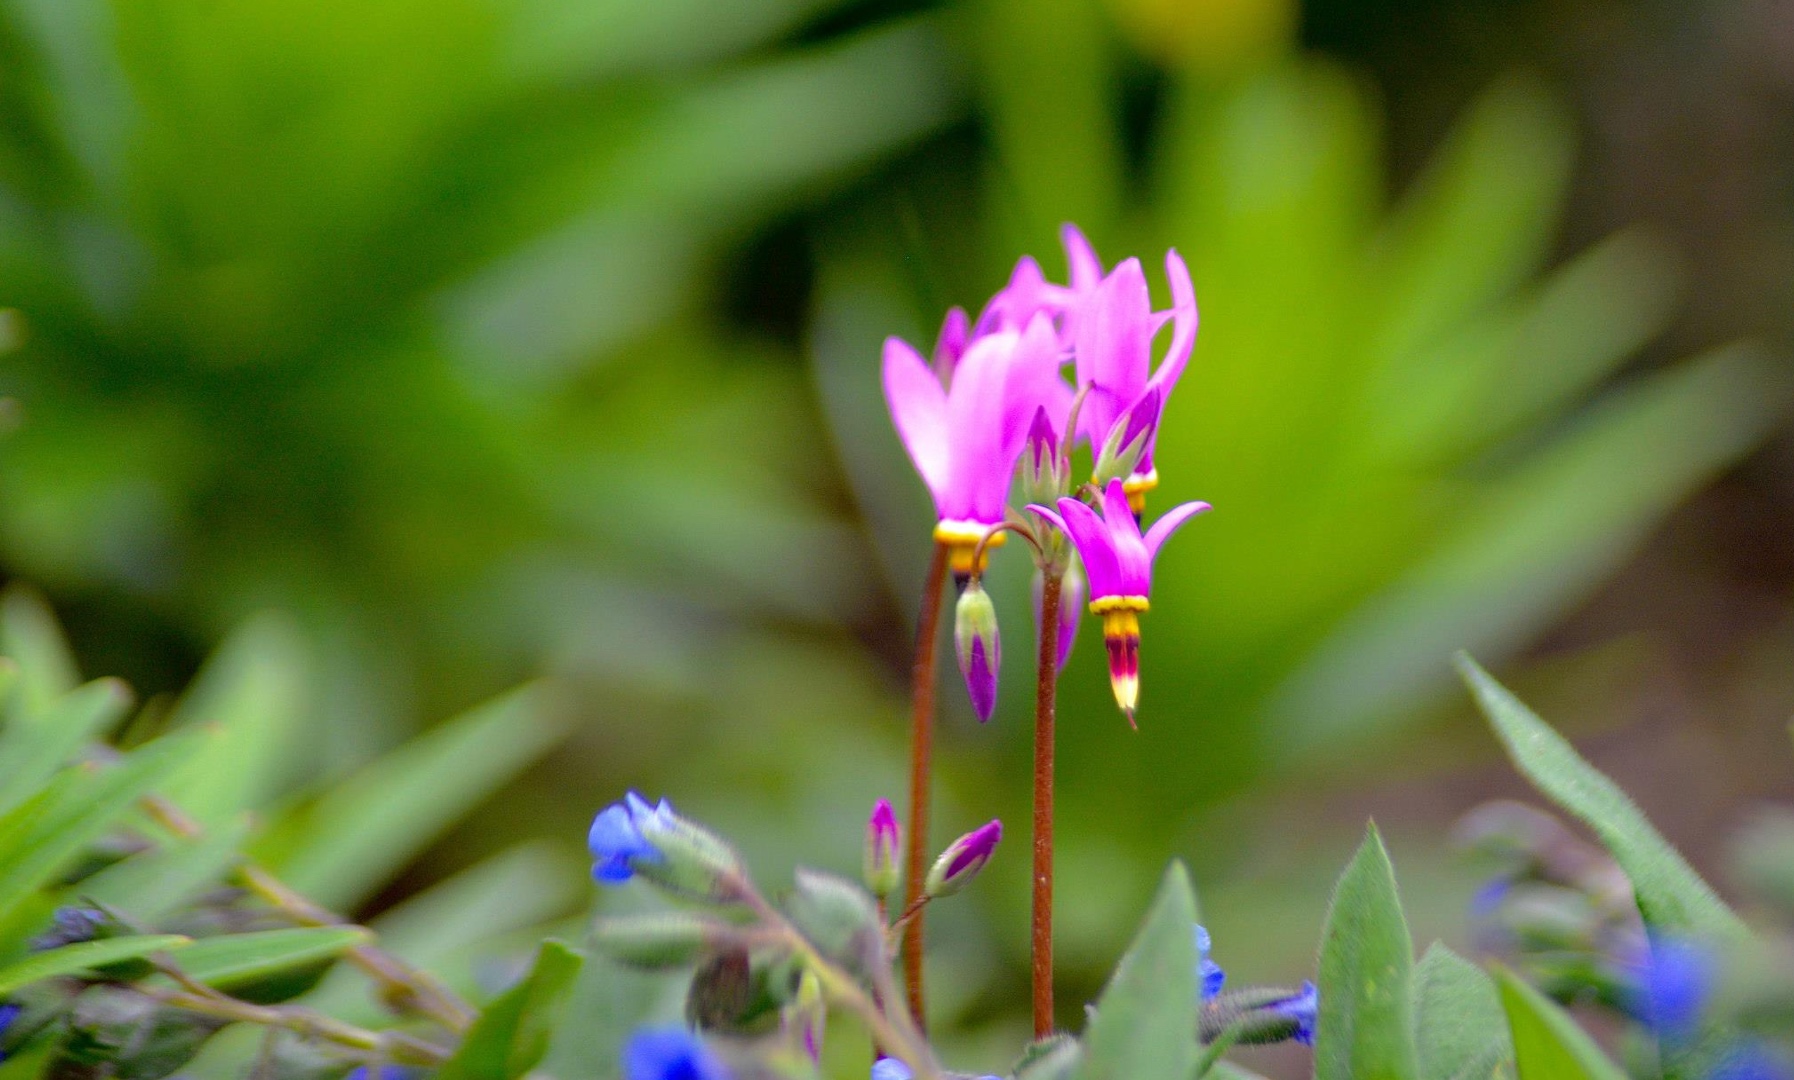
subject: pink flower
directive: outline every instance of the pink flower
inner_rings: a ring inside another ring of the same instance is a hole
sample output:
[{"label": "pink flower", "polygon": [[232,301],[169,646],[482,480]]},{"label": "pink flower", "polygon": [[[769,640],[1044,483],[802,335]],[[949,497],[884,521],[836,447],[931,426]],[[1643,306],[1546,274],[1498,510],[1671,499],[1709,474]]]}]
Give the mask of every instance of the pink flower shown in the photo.
[{"label": "pink flower", "polygon": [[[1197,334],[1198,316],[1192,282],[1182,259],[1174,250],[1167,253],[1165,263],[1174,305],[1170,311],[1153,313],[1143,271],[1138,259],[1126,259],[1088,292],[1072,319],[1077,384],[1089,388],[1079,416],[1079,433],[1094,448],[1103,447],[1118,423],[1124,423],[1155,389],[1162,407],[1187,364]],[[1157,485],[1153,456],[1157,426],[1149,433],[1137,465],[1126,481],[1128,494],[1135,497],[1136,510],[1143,506],[1144,492]],[[1172,340],[1155,370],[1152,360],[1152,340],[1168,320],[1173,324]]]},{"label": "pink flower", "polygon": [[1003,522],[1010,482],[1034,412],[1043,406],[1062,421],[1069,409],[1071,392],[1059,376],[1060,352],[1050,319],[1039,313],[1019,332],[1004,330],[972,338],[959,359],[946,386],[912,346],[893,336],[884,343],[883,380],[888,405],[904,446],[933,497],[937,512],[936,538],[953,545],[955,572],[969,572],[973,548],[986,531]]},{"label": "pink flower", "polygon": [[1070,285],[1064,286],[1048,282],[1036,261],[1030,255],[1019,259],[1009,282],[986,304],[976,324],[974,335],[1024,328],[1037,314],[1046,314],[1053,322],[1066,357],[1070,356],[1077,310],[1103,279],[1102,267],[1091,245],[1075,225],[1067,223],[1061,227],[1061,238],[1069,267]]},{"label": "pink flower", "polygon": [[1103,493],[1103,511],[1101,515],[1075,498],[1060,498],[1057,512],[1035,504],[1028,508],[1056,524],[1071,540],[1083,562],[1091,598],[1089,610],[1104,617],[1104,635],[1109,654],[1112,687],[1118,703],[1132,725],[1138,696],[1139,613],[1148,610],[1152,564],[1164,542],[1189,519],[1212,508],[1205,502],[1189,502],[1170,509],[1142,535],[1131,509],[1122,480],[1112,479]]}]

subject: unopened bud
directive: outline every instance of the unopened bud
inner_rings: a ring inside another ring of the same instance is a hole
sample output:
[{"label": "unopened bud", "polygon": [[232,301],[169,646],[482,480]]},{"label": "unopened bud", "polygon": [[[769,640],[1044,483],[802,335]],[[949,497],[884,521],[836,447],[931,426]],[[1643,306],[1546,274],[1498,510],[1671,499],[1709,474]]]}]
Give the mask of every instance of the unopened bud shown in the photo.
[{"label": "unopened bud", "polygon": [[1114,422],[1098,454],[1094,468],[1093,481],[1100,489],[1113,479],[1125,479],[1131,476],[1141,461],[1156,432],[1162,407],[1162,396],[1158,387],[1152,387]]},{"label": "unopened bud", "polygon": [[990,858],[1002,835],[1002,823],[998,820],[993,820],[985,825],[957,839],[937,858],[926,879],[924,891],[930,898],[939,898],[959,892],[981,871]]},{"label": "unopened bud", "polygon": [[784,905],[792,922],[825,955],[857,971],[864,970],[871,958],[868,954],[881,930],[872,898],[850,880],[800,867],[795,874],[795,888]]},{"label": "unopened bud", "polygon": [[1023,503],[1037,503],[1050,506],[1070,491],[1069,467],[1060,454],[1059,439],[1045,408],[1039,406],[1035,412],[1020,461],[1020,488]]},{"label": "unopened bud", "polygon": [[958,663],[976,714],[981,722],[987,721],[994,711],[1001,655],[995,606],[989,595],[978,581],[973,581],[962,591],[956,607],[955,640]]},{"label": "unopened bud", "polygon": [[686,913],[670,912],[599,919],[593,926],[592,937],[593,948],[624,964],[645,969],[657,969],[688,964],[707,948],[714,946],[731,936],[732,928],[710,919]]},{"label": "unopened bud", "polygon": [[1299,990],[1271,987],[1250,988],[1223,994],[1205,1004],[1200,1013],[1199,1037],[1205,1044],[1237,1029],[1236,1041],[1243,1044],[1264,1044],[1289,1041],[1312,1045],[1318,1020],[1318,992],[1312,983],[1305,982]]},{"label": "unopened bud", "polygon": [[862,881],[877,898],[884,899],[894,894],[901,878],[901,866],[899,856],[901,845],[901,829],[890,803],[885,799],[880,799],[875,805],[867,825],[863,852]]}]

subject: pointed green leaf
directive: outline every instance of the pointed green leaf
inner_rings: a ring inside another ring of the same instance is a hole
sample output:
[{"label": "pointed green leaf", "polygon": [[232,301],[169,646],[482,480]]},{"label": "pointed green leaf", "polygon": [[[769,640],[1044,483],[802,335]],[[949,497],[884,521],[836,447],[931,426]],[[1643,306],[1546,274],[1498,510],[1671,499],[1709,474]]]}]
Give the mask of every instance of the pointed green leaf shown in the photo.
[{"label": "pointed green leaf", "polygon": [[1626,1080],[1626,1074],[1608,1059],[1591,1037],[1563,1010],[1506,968],[1496,968],[1495,973],[1502,1005],[1509,1021],[1520,1080]]},{"label": "pointed green leaf", "polygon": [[213,828],[198,838],[173,840],[161,847],[133,855],[81,881],[74,894],[123,913],[144,924],[152,924],[190,898],[221,882],[238,860],[240,846],[250,831],[250,819],[246,815]]},{"label": "pointed green leaf", "polygon": [[209,829],[245,811],[261,808],[271,800],[288,771],[305,685],[302,644],[295,628],[279,617],[267,615],[252,620],[233,633],[206,664],[170,722],[175,728],[201,724],[215,725],[222,734],[170,783],[170,794],[189,815]]},{"label": "pointed green leaf", "polygon": [[1571,745],[1468,656],[1460,652],[1454,661],[1517,768],[1548,798],[1591,829],[1630,878],[1643,920],[1652,927],[1698,936],[1743,937],[1749,934],[1741,921],[1652,826],[1639,809],[1611,780],[1591,766]]},{"label": "pointed green leaf", "polygon": [[583,957],[557,940],[544,941],[532,969],[523,981],[492,1002],[473,1023],[456,1054],[441,1068],[438,1080],[514,1080],[530,1071],[542,1059],[581,967]]},{"label": "pointed green leaf", "polygon": [[1324,931],[1319,966],[1320,1010],[1315,1058],[1316,1080],[1414,1080],[1418,1073],[1411,1023],[1412,946],[1399,899],[1393,869],[1374,823],[1357,853],[1338,881]]},{"label": "pointed green leaf", "polygon": [[1437,941],[1427,951],[1413,973],[1413,1001],[1416,1049],[1421,1080],[1452,1080],[1513,1075],[1513,1050],[1495,984],[1484,971]]},{"label": "pointed green leaf", "polygon": [[0,816],[0,917],[18,905],[80,855],[86,846],[116,824],[137,800],[162,783],[216,734],[208,728],[159,737],[107,767],[86,764],[67,770],[40,793]]},{"label": "pointed green leaf", "polygon": [[0,995],[5,995],[44,979],[77,973],[162,951],[175,950],[187,945],[192,939],[178,935],[139,935],[79,943],[31,954],[27,958],[0,969]]},{"label": "pointed green leaf", "polygon": [[284,829],[285,850],[262,853],[290,886],[323,905],[347,909],[374,890],[442,831],[528,765],[560,737],[564,729],[551,713],[546,688],[535,686],[515,691],[446,723],[400,747],[328,793],[290,829]]},{"label": "pointed green leaf", "polygon": [[0,653],[17,664],[23,716],[28,720],[39,716],[59,698],[75,689],[79,682],[78,670],[71,650],[48,604],[36,590],[16,583],[7,587],[0,599]]},{"label": "pointed green leaf", "polygon": [[34,723],[10,723],[0,735],[0,810],[11,808],[34,792],[58,769],[74,760],[88,743],[100,737],[123,717],[132,700],[128,688],[119,680],[107,678],[92,681],[56,699],[46,707]]},{"label": "pointed green leaf", "polygon": [[194,979],[215,987],[226,988],[256,981],[275,974],[329,959],[372,940],[372,933],[360,926],[331,926],[294,928],[229,935],[202,939],[187,947],[179,958],[180,968]]},{"label": "pointed green leaf", "polygon": [[1193,928],[1198,918],[1195,898],[1185,867],[1175,860],[1168,868],[1148,915],[1099,999],[1086,1036],[1086,1053],[1078,1074],[1079,1080],[1187,1080],[1197,1059],[1195,1019],[1199,1001]]}]

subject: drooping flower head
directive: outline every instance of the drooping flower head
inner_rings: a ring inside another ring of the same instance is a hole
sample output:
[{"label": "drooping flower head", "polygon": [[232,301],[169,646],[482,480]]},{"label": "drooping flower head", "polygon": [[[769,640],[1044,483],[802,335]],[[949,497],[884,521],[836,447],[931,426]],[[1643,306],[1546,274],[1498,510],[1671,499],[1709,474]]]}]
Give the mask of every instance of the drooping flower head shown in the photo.
[{"label": "drooping flower head", "polygon": [[1132,726],[1138,697],[1139,614],[1149,608],[1152,564],[1164,542],[1188,519],[1212,508],[1205,502],[1189,502],[1170,509],[1143,534],[1132,512],[1122,480],[1112,479],[1103,491],[1101,515],[1075,498],[1060,498],[1057,511],[1036,505],[1028,507],[1051,521],[1069,537],[1082,559],[1090,591],[1090,611],[1103,617],[1112,687],[1120,707]]},{"label": "drooping flower head", "polygon": [[[1125,259],[1084,296],[1073,319],[1077,385],[1088,389],[1079,417],[1079,433],[1095,449],[1105,447],[1119,424],[1140,423],[1140,416],[1129,416],[1155,390],[1158,402],[1151,408],[1151,425],[1124,485],[1137,511],[1143,508],[1145,493],[1158,484],[1153,454],[1157,431],[1157,415],[1186,366],[1197,334],[1198,315],[1192,282],[1182,259],[1174,250],[1167,253],[1165,263],[1174,306],[1167,312],[1153,312],[1144,273],[1138,259]],[[1168,320],[1173,327],[1170,343],[1155,369],[1152,358],[1152,341]]]},{"label": "drooping flower head", "polygon": [[695,1035],[682,1026],[671,1025],[638,1029],[629,1039],[622,1051],[622,1070],[625,1080],[730,1080],[730,1073],[719,1057]]},{"label": "drooping flower head", "polygon": [[739,858],[727,844],[703,828],[679,816],[666,799],[652,805],[632,790],[623,800],[598,812],[588,832],[588,847],[594,860],[593,875],[598,882],[615,885],[627,882],[638,875],[661,888],[686,897],[714,901],[731,900],[740,872]]},{"label": "drooping flower head", "polygon": [[[968,575],[978,540],[1004,520],[1006,499],[1031,418],[1041,406],[1061,419],[1069,409],[1071,392],[1059,376],[1059,351],[1050,319],[1042,313],[1018,331],[1004,330],[972,338],[946,385],[914,349],[898,338],[886,339],[882,377],[887,401],[901,440],[934,499],[937,512],[936,539],[952,546],[954,572]],[[997,546],[1006,534],[992,536],[989,546]]]},{"label": "drooping flower head", "polygon": [[673,812],[670,803],[663,799],[658,806],[651,805],[634,792],[629,792],[623,801],[607,807],[595,817],[588,835],[588,847],[594,859],[593,875],[599,882],[619,884],[629,881],[643,865],[663,863],[666,857],[646,836],[672,817]]}]

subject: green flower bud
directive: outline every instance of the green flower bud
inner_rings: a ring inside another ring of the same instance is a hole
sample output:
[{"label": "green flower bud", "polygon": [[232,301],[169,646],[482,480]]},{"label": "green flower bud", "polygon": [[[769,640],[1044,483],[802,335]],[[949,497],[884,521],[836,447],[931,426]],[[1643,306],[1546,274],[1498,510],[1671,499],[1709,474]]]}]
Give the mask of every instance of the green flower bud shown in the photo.
[{"label": "green flower bud", "polygon": [[1001,649],[994,603],[978,581],[971,581],[961,593],[956,609],[955,634],[956,655],[975,712],[981,722],[988,720],[994,710],[1001,657]]},{"label": "green flower bud", "polygon": [[872,954],[881,932],[874,901],[862,888],[847,879],[799,867],[795,875],[795,888],[785,902],[786,911],[793,924],[825,955],[857,971],[866,969],[873,959]]},{"label": "green flower bud", "polygon": [[714,920],[691,914],[671,912],[599,919],[593,926],[592,942],[595,949],[626,965],[651,970],[689,964],[707,949],[729,940],[735,933],[734,928]]}]

